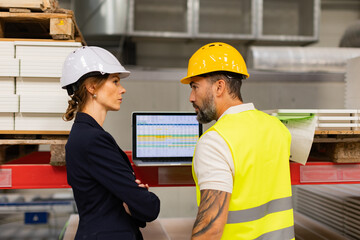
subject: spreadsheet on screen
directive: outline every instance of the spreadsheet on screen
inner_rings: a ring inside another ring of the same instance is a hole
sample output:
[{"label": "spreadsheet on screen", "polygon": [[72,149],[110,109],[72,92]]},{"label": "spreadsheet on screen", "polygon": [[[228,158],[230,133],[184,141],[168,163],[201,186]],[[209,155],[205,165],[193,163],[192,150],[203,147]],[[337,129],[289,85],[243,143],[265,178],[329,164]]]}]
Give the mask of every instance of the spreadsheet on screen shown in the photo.
[{"label": "spreadsheet on screen", "polygon": [[135,160],[139,159],[147,161],[160,161],[174,161],[183,160],[191,161],[194,151],[196,143],[202,131],[202,127],[196,119],[196,113],[133,113],[133,159]]}]

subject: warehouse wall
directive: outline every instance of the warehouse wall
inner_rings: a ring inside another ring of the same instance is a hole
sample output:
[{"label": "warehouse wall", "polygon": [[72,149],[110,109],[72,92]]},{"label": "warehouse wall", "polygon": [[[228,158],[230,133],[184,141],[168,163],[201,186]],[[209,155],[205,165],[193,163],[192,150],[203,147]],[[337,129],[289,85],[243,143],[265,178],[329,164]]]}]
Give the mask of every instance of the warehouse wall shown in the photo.
[{"label": "warehouse wall", "polygon": [[318,43],[311,45],[317,47],[337,47],[344,32],[347,27],[352,23],[359,20],[360,12],[360,1],[351,1],[343,0],[345,1],[337,0],[322,0],[321,11],[319,41]]}]

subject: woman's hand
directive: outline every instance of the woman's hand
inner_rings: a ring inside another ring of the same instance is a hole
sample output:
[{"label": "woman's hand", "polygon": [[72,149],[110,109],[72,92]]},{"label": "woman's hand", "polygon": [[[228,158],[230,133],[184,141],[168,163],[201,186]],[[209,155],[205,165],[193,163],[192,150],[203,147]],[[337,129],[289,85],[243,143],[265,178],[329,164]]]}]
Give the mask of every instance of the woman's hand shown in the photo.
[{"label": "woman's hand", "polygon": [[135,181],[138,185],[139,187],[146,188],[148,191],[149,189],[149,188],[148,184],[145,184],[141,183],[141,180],[137,179]]},{"label": "woman's hand", "polygon": [[123,207],[124,207],[126,212],[131,216],[131,213],[128,206],[124,201],[123,203]]}]

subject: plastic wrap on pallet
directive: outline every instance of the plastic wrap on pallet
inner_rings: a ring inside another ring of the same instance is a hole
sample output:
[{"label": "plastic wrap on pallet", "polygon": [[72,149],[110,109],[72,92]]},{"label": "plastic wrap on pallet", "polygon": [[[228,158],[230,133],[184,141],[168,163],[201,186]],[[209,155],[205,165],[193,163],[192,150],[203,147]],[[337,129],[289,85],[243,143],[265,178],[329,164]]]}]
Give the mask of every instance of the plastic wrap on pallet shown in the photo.
[{"label": "plastic wrap on pallet", "polygon": [[254,46],[249,49],[247,60],[248,67],[257,70],[289,71],[292,72],[346,72],[346,63],[348,59],[354,58],[360,56],[360,48],[341,48],[319,47],[264,47]]}]

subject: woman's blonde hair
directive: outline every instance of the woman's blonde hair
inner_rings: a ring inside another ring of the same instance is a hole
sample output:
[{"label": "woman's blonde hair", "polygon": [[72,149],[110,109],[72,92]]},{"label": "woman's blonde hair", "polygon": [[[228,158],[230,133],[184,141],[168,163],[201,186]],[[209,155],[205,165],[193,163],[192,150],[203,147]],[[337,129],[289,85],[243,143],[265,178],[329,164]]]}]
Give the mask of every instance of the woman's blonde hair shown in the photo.
[{"label": "woman's blonde hair", "polygon": [[72,98],[68,101],[68,107],[65,113],[62,118],[66,121],[70,121],[74,118],[76,113],[82,111],[85,105],[87,100],[88,92],[86,88],[86,84],[94,84],[96,85],[96,89],[99,89],[105,82],[108,78],[109,74],[105,74],[103,75],[99,73],[99,75],[88,77],[83,80],[79,80],[80,83],[77,90],[75,91],[73,95],[69,96]]}]

